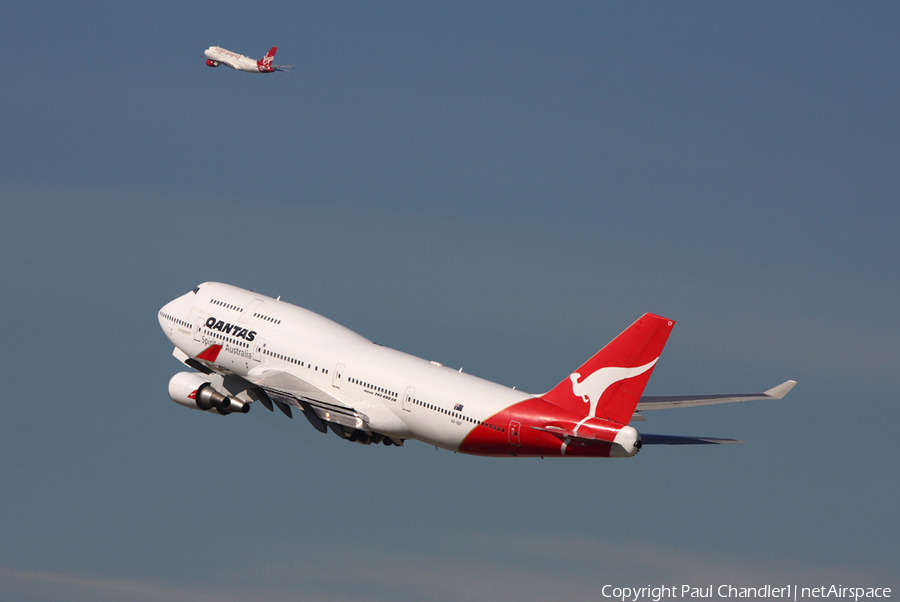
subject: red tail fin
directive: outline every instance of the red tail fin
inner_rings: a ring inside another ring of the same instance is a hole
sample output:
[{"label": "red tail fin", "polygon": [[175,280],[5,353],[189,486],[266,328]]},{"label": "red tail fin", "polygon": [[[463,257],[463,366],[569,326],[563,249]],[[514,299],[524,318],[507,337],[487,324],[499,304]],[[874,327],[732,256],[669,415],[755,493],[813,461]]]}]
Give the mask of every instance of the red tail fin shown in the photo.
[{"label": "red tail fin", "polygon": [[274,71],[272,64],[277,48],[273,46],[268,53],[264,56],[262,60],[258,61],[258,67],[260,71],[265,72],[269,72]]},{"label": "red tail fin", "polygon": [[622,424],[629,422],[674,324],[671,320],[650,313],[644,315],[591,358],[567,379],[543,396],[545,400],[565,408]]}]

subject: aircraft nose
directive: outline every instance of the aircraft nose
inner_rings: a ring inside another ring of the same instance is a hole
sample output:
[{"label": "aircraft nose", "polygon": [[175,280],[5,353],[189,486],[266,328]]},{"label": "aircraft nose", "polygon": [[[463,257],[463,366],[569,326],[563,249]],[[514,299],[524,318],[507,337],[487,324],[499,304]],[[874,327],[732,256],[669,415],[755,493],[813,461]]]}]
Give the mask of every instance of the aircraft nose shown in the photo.
[{"label": "aircraft nose", "polygon": [[170,339],[173,327],[174,313],[172,310],[172,306],[173,302],[169,302],[160,309],[158,313],[158,320],[161,328]]}]

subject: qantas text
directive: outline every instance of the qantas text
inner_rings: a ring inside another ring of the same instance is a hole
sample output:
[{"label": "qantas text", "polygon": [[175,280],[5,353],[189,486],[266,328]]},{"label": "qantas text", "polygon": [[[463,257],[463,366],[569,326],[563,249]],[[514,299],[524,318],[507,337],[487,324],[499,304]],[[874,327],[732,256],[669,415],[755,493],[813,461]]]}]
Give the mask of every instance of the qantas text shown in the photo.
[{"label": "qantas text", "polygon": [[207,328],[214,329],[237,338],[241,338],[249,342],[254,340],[257,333],[256,331],[248,331],[248,329],[237,326],[212,317],[210,317],[205,324]]}]

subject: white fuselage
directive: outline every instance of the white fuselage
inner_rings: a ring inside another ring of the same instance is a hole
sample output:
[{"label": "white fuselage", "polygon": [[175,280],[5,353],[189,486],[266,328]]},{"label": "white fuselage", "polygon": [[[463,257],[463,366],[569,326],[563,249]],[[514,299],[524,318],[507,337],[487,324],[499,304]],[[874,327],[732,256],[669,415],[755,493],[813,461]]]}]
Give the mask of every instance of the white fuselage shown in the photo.
[{"label": "white fuselage", "polygon": [[326,318],[292,304],[226,284],[207,282],[165,305],[159,312],[159,325],[175,346],[174,356],[197,372],[179,372],[169,380],[169,396],[181,406],[223,415],[246,413],[256,400],[271,411],[276,406],[289,417],[299,410],[320,433],[330,430],[342,438],[365,444],[402,445],[405,439],[415,439],[456,452],[486,456],[577,457],[632,457],[644,444],[681,445],[736,443],[733,439],[648,435],[646,441],[628,422],[641,418],[635,411],[762,399],[781,399],[796,383],[791,380],[762,393],[643,397],[643,391],[675,322],[647,312],[554,387],[538,397],[379,345]]},{"label": "white fuselage", "polygon": [[[415,439],[454,451],[477,425],[489,422],[498,412],[532,396],[525,393],[379,345],[328,319],[297,306],[227,284],[207,283],[172,301],[159,311],[159,321],[167,337],[187,356],[195,357],[212,345],[223,345],[215,364],[242,377],[259,377],[270,371],[285,372],[314,385],[364,416],[368,427],[387,436]],[[498,433],[507,433],[507,425],[496,424]]]},{"label": "white fuselage", "polygon": [[207,58],[220,64],[237,70],[254,73],[260,73],[258,61],[249,57],[242,55],[233,52],[217,46],[211,46],[203,53]]}]

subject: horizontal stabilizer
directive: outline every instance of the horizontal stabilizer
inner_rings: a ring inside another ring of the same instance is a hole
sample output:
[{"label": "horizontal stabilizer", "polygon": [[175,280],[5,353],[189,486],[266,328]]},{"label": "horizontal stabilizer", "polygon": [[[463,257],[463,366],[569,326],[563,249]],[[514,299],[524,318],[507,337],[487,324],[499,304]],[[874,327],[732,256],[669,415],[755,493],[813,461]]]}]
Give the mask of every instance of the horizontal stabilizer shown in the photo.
[{"label": "horizontal stabilizer", "polygon": [[554,426],[538,427],[534,425],[529,428],[556,436],[561,440],[577,441],[586,444],[599,443],[603,442],[608,443],[609,441],[595,436],[587,430],[580,433],[573,430]]},{"label": "horizontal stabilizer", "polygon": [[711,438],[701,437],[690,437],[648,434],[641,434],[641,440],[643,445],[694,445],[717,444],[729,444],[746,443],[746,442],[734,439]]},{"label": "horizontal stabilizer", "polygon": [[764,399],[781,399],[796,385],[796,381],[789,380],[762,393],[742,393],[684,396],[642,396],[636,408],[637,411],[664,409],[678,407],[687,407],[739,402]]}]

